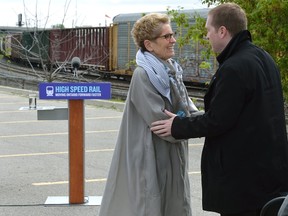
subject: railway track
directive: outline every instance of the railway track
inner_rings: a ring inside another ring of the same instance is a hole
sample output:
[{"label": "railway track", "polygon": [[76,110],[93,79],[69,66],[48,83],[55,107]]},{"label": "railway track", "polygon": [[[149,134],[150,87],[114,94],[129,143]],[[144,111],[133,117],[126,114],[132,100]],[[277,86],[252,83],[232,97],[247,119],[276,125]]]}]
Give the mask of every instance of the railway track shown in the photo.
[{"label": "railway track", "polygon": [[[41,70],[27,68],[27,67],[8,62],[4,59],[5,60],[0,61],[0,84],[5,85],[23,89],[36,90],[37,92],[39,82],[45,82],[46,73]],[[112,98],[122,100],[126,99],[129,87],[129,82],[124,80],[114,79],[113,78],[109,79],[102,79],[99,77],[88,75],[84,73],[78,73],[77,77],[70,72],[60,72],[55,75],[53,82],[110,82],[111,84]],[[188,95],[191,97],[194,102],[199,107],[203,107],[203,99],[205,92],[204,88],[197,87],[187,86]]]},{"label": "railway track", "polygon": [[[1,85],[30,90],[38,91],[38,86],[39,82],[45,81],[43,78],[44,75],[42,70],[35,70],[33,71],[24,66],[20,66],[16,64],[7,62],[7,60],[3,59],[0,62],[0,83]],[[112,98],[121,100],[125,100],[127,96],[129,86],[129,82],[123,80],[115,79],[100,79],[100,77],[91,76],[81,73],[75,78],[71,72],[60,72],[54,81],[63,82],[110,82],[111,84]],[[190,86],[186,85],[187,91],[189,96],[200,110],[204,108],[204,96],[207,88],[196,86]],[[285,102],[285,112],[286,122],[288,125],[288,106]]]}]

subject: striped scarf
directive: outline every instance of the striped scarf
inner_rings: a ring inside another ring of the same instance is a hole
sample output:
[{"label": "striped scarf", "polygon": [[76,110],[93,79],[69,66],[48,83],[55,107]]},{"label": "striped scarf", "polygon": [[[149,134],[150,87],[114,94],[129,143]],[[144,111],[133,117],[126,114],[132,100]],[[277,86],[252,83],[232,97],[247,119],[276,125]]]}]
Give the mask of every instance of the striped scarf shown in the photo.
[{"label": "striped scarf", "polygon": [[[183,82],[182,77],[183,71],[181,67],[177,62],[172,59],[166,61],[159,59],[151,53],[147,52],[142,53],[139,49],[136,55],[136,61],[137,65],[143,67],[147,74],[151,83],[161,95],[167,98],[170,102],[173,108],[174,112],[183,117],[186,116],[190,116],[191,113],[198,111],[197,107],[195,105],[189,97],[185,86]],[[171,99],[171,95],[173,96]]]},{"label": "striped scarf", "polygon": [[159,59],[150,53],[148,52],[143,52],[139,49],[136,55],[136,62],[138,66],[143,67],[147,74],[152,84],[157,90],[160,94],[167,98],[170,102],[172,104],[170,93],[170,88],[168,72],[169,70]]}]

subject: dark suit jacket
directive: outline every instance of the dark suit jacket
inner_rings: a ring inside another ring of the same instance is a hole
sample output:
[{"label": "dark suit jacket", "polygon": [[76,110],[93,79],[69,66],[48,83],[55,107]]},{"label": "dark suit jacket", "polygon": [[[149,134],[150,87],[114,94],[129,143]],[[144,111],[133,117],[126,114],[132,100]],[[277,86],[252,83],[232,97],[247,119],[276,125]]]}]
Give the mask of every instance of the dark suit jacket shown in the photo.
[{"label": "dark suit jacket", "polygon": [[203,149],[201,166],[203,197],[203,209],[223,213],[237,213],[261,208],[267,201],[277,196],[281,191],[288,191],[288,149],[282,90],[279,72],[273,60],[267,52],[252,44],[249,31],[243,31],[233,38],[222,53],[217,57],[219,68],[212,79],[204,99],[205,105],[205,115],[187,118],[175,117],[172,126],[172,136],[178,139],[201,137],[206,137]]}]

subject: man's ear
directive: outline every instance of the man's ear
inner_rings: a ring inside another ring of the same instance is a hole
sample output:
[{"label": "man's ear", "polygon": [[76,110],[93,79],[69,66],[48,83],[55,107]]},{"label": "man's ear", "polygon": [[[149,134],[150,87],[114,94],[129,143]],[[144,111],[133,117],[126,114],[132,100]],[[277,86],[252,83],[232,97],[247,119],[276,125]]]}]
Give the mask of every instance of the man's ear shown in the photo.
[{"label": "man's ear", "polygon": [[219,33],[221,38],[223,38],[227,36],[228,33],[229,35],[229,33],[225,26],[220,26],[218,30]]},{"label": "man's ear", "polygon": [[144,40],[144,45],[149,52],[152,52],[153,50],[153,46],[150,40]]}]

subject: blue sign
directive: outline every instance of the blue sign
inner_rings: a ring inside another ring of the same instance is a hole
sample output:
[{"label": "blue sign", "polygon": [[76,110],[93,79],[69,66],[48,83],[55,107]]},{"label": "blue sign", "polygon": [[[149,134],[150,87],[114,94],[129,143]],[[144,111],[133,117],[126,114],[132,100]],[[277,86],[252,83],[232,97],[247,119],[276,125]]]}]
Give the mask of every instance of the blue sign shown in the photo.
[{"label": "blue sign", "polygon": [[110,99],[111,97],[111,83],[107,83],[103,82],[99,83],[94,82],[96,83],[40,83],[39,86],[39,99],[54,99],[52,100],[59,99]]}]

